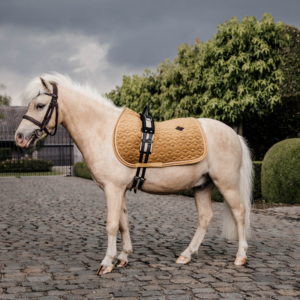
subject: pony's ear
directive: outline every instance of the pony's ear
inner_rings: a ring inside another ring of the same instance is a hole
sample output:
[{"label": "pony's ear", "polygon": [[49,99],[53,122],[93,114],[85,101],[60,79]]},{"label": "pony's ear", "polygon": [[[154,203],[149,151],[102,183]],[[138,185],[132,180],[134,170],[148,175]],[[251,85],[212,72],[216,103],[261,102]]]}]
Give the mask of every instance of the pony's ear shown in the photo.
[{"label": "pony's ear", "polygon": [[46,91],[51,93],[52,91],[52,85],[46,80],[41,77],[40,78],[41,82]]}]

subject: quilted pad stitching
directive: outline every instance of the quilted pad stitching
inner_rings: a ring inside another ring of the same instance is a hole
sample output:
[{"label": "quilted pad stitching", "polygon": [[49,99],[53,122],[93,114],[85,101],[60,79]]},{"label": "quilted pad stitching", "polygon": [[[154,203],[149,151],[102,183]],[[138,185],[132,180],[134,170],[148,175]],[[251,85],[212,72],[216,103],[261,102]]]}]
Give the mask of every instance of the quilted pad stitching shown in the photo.
[{"label": "quilted pad stitching", "polygon": [[[199,121],[193,118],[183,118],[179,119],[175,119],[163,122],[155,122],[155,133],[152,153],[149,157],[149,163],[162,162],[164,167],[172,165],[177,165],[192,164],[200,161],[205,158],[207,151],[206,139],[201,125]],[[135,164],[138,163],[139,157],[139,152],[141,137],[141,121],[139,115],[133,111],[125,107],[115,127],[114,134],[114,152],[120,162],[129,167],[136,168]],[[176,130],[177,125],[178,126],[185,128],[181,131]]]}]

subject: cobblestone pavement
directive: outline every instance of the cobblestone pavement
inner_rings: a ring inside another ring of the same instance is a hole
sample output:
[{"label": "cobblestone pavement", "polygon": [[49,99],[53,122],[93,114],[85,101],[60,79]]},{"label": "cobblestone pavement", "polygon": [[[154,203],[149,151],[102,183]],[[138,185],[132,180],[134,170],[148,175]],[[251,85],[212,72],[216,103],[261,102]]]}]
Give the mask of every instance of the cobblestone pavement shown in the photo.
[{"label": "cobblestone pavement", "polygon": [[[128,266],[120,269],[115,268],[112,273],[100,277],[95,274],[105,253],[107,241],[105,232],[106,206],[104,193],[91,181],[77,178],[58,177],[10,179],[0,178],[0,299],[41,299],[45,300],[68,299],[195,299],[300,299],[300,207],[267,210],[251,212],[253,237],[249,240],[248,263],[247,267],[237,267],[233,265],[237,248],[237,242],[228,242],[220,237],[222,203],[213,203],[214,218],[197,256],[186,267],[174,264],[175,259],[188,245],[195,231],[197,224],[197,215],[193,199],[179,196],[158,196],[139,193],[127,193],[130,222],[130,229],[134,250]],[[121,248],[119,235],[117,249]]]}]

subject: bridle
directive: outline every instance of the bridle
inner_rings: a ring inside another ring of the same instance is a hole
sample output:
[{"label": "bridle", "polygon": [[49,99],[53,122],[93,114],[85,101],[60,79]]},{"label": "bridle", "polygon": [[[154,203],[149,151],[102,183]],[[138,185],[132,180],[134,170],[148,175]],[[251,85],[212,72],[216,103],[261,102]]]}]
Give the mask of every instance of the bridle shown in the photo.
[{"label": "bridle", "polygon": [[[58,101],[57,85],[53,85],[53,93],[49,93],[47,92],[40,94],[39,93],[37,97],[44,94],[51,96],[52,98],[49,105],[46,113],[42,122],[42,123],[29,116],[25,115],[22,117],[27,120],[28,120],[38,126],[39,126],[41,131],[45,131],[47,135],[53,136],[56,134],[58,123],[58,104],[57,99]],[[54,109],[55,107],[56,109],[56,113],[55,130],[53,134],[52,134],[47,130],[46,126],[49,122],[52,116]]]}]

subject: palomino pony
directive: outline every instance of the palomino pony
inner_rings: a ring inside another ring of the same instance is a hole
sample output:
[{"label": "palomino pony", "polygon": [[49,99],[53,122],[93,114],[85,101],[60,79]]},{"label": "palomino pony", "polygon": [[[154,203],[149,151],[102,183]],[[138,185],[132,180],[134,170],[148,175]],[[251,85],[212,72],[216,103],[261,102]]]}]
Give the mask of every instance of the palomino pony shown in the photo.
[{"label": "palomino pony", "polygon": [[[123,109],[117,107],[109,100],[102,97],[88,86],[83,86],[75,83],[68,77],[55,73],[54,75],[46,74],[42,78],[38,77],[32,79],[23,93],[23,99],[29,103],[29,110],[17,130],[15,136],[16,144],[21,147],[31,147],[40,139],[44,137],[56,127],[56,122],[63,125],[69,133],[82,153],[94,180],[105,193],[107,204],[107,217],[106,230],[108,237],[107,253],[101,263],[98,274],[103,274],[111,272],[114,266],[123,267],[128,263],[128,256],[133,250],[130,237],[125,192],[131,188],[136,169],[125,166],[116,158],[113,148],[113,134],[115,125]],[[246,252],[248,247],[245,235],[250,235],[250,217],[252,181],[253,171],[250,152],[243,138],[237,135],[233,129],[218,121],[210,119],[199,119],[206,135],[208,151],[207,155],[201,162],[189,165],[165,167],[148,169],[145,183],[142,188],[144,192],[156,194],[174,194],[188,188],[193,188],[198,215],[198,227],[192,241],[175,262],[185,264],[189,262],[193,254],[197,252],[213,217],[211,202],[211,195],[215,185],[225,198],[223,236],[229,239],[238,239],[238,250],[234,264],[243,266],[246,262]],[[49,122],[42,128],[40,123],[44,120],[49,103],[54,112],[49,118]],[[122,238],[122,252],[117,256],[116,239],[119,228]],[[59,107],[51,106],[53,89],[56,84],[58,95],[57,102]],[[116,264],[112,262],[117,257]],[[58,117],[55,111],[59,112]]]}]

